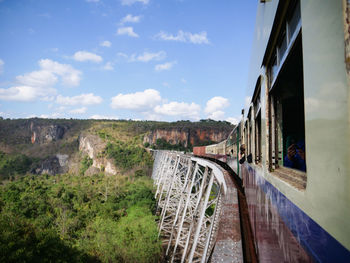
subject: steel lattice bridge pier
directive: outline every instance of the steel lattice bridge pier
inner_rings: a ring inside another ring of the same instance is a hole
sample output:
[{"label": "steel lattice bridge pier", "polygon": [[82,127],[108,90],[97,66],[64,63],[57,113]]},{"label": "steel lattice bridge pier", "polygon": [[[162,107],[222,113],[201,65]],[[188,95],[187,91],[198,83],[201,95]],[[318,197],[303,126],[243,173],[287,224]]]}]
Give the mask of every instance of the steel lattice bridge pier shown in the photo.
[{"label": "steel lattice bridge pier", "polygon": [[[223,206],[229,199],[225,198],[229,191],[225,180],[224,172],[212,162],[199,158],[174,152],[162,151],[154,151],[154,164],[152,177],[157,188],[156,192],[157,208],[160,215],[159,226],[159,234],[166,250],[166,256],[170,262],[208,262],[210,255],[214,258],[219,256],[220,252],[227,254],[227,251],[220,251],[220,245],[216,247],[214,253],[212,253],[219,233],[219,224]],[[222,245],[232,247],[232,255],[227,258],[230,262],[242,262],[241,242],[223,240]],[[221,227],[224,232],[226,227]]]}]

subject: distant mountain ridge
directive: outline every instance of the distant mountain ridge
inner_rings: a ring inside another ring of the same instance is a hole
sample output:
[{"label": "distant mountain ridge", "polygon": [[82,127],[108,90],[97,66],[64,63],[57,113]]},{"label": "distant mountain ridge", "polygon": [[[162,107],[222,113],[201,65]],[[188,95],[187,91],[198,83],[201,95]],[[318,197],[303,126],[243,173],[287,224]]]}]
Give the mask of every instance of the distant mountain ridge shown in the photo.
[{"label": "distant mountain ridge", "polygon": [[208,144],[224,140],[234,127],[228,122],[219,122],[211,120],[202,120],[198,122],[182,121],[169,123],[165,122],[145,121],[105,120],[44,119],[33,118],[31,119],[0,119],[0,152],[2,152],[0,163],[0,177],[4,176],[1,164],[8,167],[5,171],[9,172],[9,162],[8,158],[12,159],[12,167],[17,162],[10,156],[19,155],[26,156],[27,172],[37,174],[49,174],[68,173],[79,174],[83,173],[94,174],[100,171],[112,174],[125,173],[127,169],[135,173],[142,162],[136,165],[120,163],[123,159],[120,155],[120,151],[129,154],[143,155],[142,149],[146,147],[176,149],[190,151],[192,146]]}]

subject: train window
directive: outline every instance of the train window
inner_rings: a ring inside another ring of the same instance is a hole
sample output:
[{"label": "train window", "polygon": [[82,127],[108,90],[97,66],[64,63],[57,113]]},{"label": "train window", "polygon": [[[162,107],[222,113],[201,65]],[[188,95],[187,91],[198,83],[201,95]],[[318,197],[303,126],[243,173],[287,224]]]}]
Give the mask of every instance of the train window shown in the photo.
[{"label": "train window", "polygon": [[303,84],[303,71],[301,34],[290,53],[284,67],[280,72],[273,88],[270,93],[271,97],[270,111],[271,113],[271,131],[272,139],[271,143],[272,159],[273,168],[277,168],[282,166],[299,170],[306,172],[305,151],[304,97]]},{"label": "train window", "polygon": [[249,123],[248,119],[245,123],[243,131],[244,137],[244,143],[242,144],[245,144],[246,148],[246,154],[248,154],[247,151],[249,141],[248,138],[248,121]]},{"label": "train window", "polygon": [[[304,89],[303,84],[303,65],[302,42],[302,35],[301,30],[297,30],[300,23],[300,8],[299,3],[295,2],[292,14],[286,19],[287,30],[282,30],[279,37],[282,41],[277,44],[276,50],[285,50],[283,57],[279,63],[277,73],[275,68],[275,56],[273,55],[269,68],[270,75],[269,100],[270,125],[269,126],[271,136],[269,144],[270,158],[270,169],[275,169],[284,167],[306,172],[305,149]],[[283,41],[287,39],[287,47],[284,47]]]},{"label": "train window", "polygon": [[298,27],[302,26],[301,25],[301,17],[300,8],[300,4],[301,3],[297,2],[291,14],[287,20],[287,31],[289,32],[288,37],[289,39],[293,39],[294,34],[296,34]]},{"label": "train window", "polygon": [[274,79],[277,74],[278,69],[278,65],[277,52],[275,52],[273,56],[273,59],[270,74],[271,72],[271,79]]},{"label": "train window", "polygon": [[277,44],[272,55],[270,66],[270,76],[272,84],[274,83],[279,72],[281,70],[287,55],[289,53],[292,46],[298,35],[301,30],[301,21],[300,6],[299,1],[293,1],[293,8],[291,8],[292,11],[288,14],[282,25],[281,30],[277,40]]},{"label": "train window", "polygon": [[262,163],[261,162],[261,111],[259,111],[258,114],[255,119],[255,160],[256,164]]},{"label": "train window", "polygon": [[254,119],[254,149],[254,155],[255,163],[257,164],[261,162],[261,104],[260,100],[261,86],[261,78],[259,77],[256,85],[253,97],[253,101]]},{"label": "train window", "polygon": [[281,35],[280,40],[278,47],[278,52],[279,64],[280,64],[282,59],[283,59],[285,54],[287,50],[287,38],[286,31],[285,29]]},{"label": "train window", "polygon": [[250,107],[249,110],[247,118],[247,125],[246,123],[247,130],[246,128],[247,134],[246,151],[247,155],[253,154],[252,153],[252,114],[251,116],[252,111],[252,107]]}]

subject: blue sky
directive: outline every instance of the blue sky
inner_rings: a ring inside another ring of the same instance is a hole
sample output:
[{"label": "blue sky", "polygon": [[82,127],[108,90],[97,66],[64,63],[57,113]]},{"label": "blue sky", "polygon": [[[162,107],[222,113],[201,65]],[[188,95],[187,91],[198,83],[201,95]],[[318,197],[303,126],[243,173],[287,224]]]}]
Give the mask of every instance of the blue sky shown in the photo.
[{"label": "blue sky", "polygon": [[184,120],[197,120],[205,118],[235,121],[243,108],[254,28],[257,2],[240,0],[225,0],[221,1],[207,0],[17,0],[0,0],[0,116],[7,118],[45,117],[56,118],[109,118],[163,120],[167,121]]}]

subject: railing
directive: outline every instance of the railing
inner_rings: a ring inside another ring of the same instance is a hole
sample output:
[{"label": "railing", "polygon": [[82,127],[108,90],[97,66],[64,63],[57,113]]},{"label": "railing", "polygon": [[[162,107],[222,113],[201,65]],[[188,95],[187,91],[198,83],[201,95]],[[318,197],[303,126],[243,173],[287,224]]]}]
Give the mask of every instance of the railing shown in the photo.
[{"label": "railing", "polygon": [[158,204],[158,210],[160,214],[159,229],[159,234],[166,248],[166,255],[170,260],[170,262],[207,262],[215,243],[221,207],[222,196],[227,192],[227,189],[222,171],[209,161],[175,152],[161,151],[154,151],[154,158],[155,158],[152,177],[157,188],[156,197]]}]

